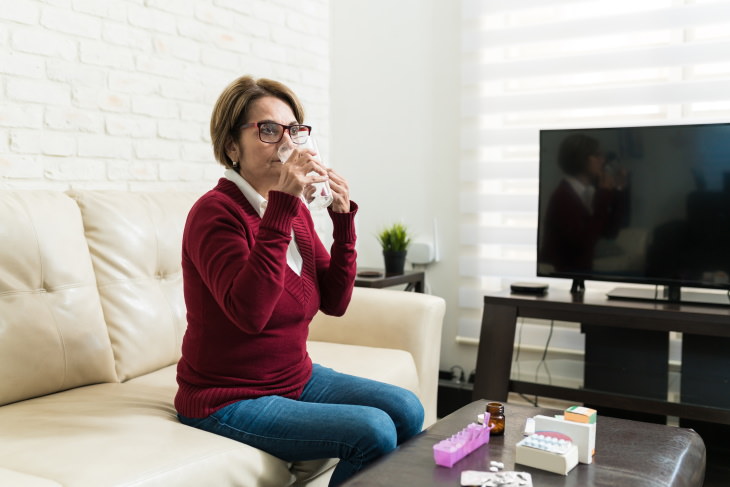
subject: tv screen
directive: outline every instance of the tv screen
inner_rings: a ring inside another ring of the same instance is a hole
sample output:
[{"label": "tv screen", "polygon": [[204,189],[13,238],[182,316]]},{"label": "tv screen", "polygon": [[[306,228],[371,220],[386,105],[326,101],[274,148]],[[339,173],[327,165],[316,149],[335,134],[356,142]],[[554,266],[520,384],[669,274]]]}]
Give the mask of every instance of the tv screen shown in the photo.
[{"label": "tv screen", "polygon": [[540,162],[537,272],[539,276],[569,278],[576,280],[599,280],[672,286],[730,289],[730,124],[687,125],[545,130],[540,131]]}]

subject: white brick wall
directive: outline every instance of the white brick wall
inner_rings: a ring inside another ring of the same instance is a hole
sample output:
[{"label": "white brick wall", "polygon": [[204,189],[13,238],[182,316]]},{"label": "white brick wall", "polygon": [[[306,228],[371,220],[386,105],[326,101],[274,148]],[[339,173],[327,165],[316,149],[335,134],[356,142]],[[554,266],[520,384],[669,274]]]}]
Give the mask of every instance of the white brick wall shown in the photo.
[{"label": "white brick wall", "polygon": [[0,188],[111,188],[133,190],[208,190],[223,171],[213,158],[208,130],[211,107],[223,87],[241,74],[278,79],[293,88],[304,102],[308,122],[314,125],[326,156],[328,144],[329,86],[329,0],[102,0],[0,0]]}]

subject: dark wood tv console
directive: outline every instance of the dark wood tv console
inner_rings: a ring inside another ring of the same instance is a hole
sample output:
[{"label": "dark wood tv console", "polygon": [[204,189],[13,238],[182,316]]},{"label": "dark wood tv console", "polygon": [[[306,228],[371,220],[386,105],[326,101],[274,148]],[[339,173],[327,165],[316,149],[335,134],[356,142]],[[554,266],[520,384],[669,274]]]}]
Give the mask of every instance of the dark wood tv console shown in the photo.
[{"label": "dark wood tv console", "polygon": [[696,347],[689,353],[683,352],[683,369],[685,358],[706,357],[705,348],[712,343],[730,341],[730,307],[664,302],[656,302],[608,299],[605,294],[588,292],[581,296],[574,296],[567,291],[551,290],[546,295],[538,296],[511,294],[507,291],[485,296],[482,324],[473,394],[474,399],[485,398],[506,401],[509,391],[530,394],[601,406],[717,423],[730,424],[730,369],[726,366],[730,361],[730,348],[716,347],[722,354],[712,351],[722,363],[715,367],[703,363],[701,368],[687,364],[687,370],[708,370],[718,388],[706,383],[708,401],[690,395],[691,400],[671,400],[611,392],[583,387],[577,388],[511,379],[511,370],[517,317],[565,321],[632,330],[648,330],[660,332],[682,332],[687,345]]}]

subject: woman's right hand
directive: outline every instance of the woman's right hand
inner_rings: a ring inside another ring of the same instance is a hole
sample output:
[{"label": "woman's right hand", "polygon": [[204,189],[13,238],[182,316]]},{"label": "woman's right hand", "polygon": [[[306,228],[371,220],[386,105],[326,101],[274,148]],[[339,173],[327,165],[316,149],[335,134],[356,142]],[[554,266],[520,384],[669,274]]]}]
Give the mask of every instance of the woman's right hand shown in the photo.
[{"label": "woman's right hand", "polygon": [[282,167],[277,185],[271,189],[284,192],[299,197],[305,193],[305,188],[310,187],[313,183],[322,182],[328,180],[327,170],[314,158],[314,154],[306,149],[294,149],[290,156],[286,161],[282,161]]},{"label": "woman's right hand", "polygon": [[626,186],[628,182],[628,169],[621,167],[613,171],[603,171],[603,172],[599,181],[599,187],[603,189],[614,190],[623,190]]}]

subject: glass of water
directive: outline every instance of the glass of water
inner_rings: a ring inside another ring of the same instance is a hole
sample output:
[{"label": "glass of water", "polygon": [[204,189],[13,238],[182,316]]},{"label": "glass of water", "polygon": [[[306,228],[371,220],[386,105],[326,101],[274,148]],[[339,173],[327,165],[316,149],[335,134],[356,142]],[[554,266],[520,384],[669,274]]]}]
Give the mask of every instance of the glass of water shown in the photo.
[{"label": "glass of water", "polygon": [[[333,196],[328,181],[313,183],[311,187],[305,188],[304,194],[304,198],[310,210],[318,210],[326,208],[333,202]],[[278,152],[279,157],[282,162],[286,162],[294,149],[299,148],[307,149],[314,153],[314,157],[321,165],[326,167],[322,158],[315,138],[310,135],[304,143],[300,144],[293,144],[289,142],[284,143],[279,147]],[[317,174],[314,171],[307,175]]]}]

